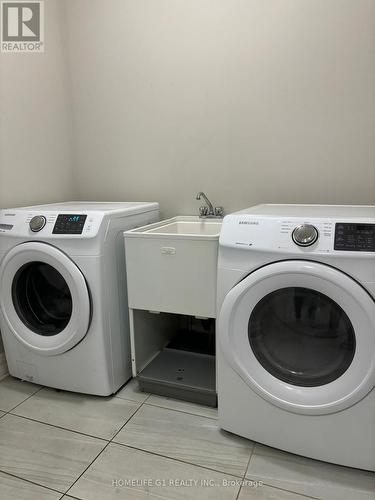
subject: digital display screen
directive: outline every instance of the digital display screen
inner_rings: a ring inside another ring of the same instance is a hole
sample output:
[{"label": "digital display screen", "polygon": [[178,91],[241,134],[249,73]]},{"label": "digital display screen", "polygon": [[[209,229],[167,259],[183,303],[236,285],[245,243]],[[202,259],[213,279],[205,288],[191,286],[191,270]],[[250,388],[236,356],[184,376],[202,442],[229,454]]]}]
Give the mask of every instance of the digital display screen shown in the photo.
[{"label": "digital display screen", "polygon": [[73,216],[69,216],[68,221],[69,222],[80,222],[82,216],[80,215],[71,215]]},{"label": "digital display screen", "polygon": [[56,221],[53,231],[53,234],[82,234],[84,225],[87,217],[87,215],[79,214],[59,214]]},{"label": "digital display screen", "polygon": [[334,249],[344,251],[360,251],[375,252],[375,224],[364,224],[342,223],[337,223],[335,226],[335,234]]}]

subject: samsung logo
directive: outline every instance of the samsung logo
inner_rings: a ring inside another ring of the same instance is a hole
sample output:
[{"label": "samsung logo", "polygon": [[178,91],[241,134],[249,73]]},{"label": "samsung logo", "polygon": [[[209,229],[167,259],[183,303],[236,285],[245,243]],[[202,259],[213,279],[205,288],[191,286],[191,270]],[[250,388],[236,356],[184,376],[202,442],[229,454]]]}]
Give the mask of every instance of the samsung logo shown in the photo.
[{"label": "samsung logo", "polygon": [[259,221],[239,221],[239,224],[242,225],[259,225]]}]

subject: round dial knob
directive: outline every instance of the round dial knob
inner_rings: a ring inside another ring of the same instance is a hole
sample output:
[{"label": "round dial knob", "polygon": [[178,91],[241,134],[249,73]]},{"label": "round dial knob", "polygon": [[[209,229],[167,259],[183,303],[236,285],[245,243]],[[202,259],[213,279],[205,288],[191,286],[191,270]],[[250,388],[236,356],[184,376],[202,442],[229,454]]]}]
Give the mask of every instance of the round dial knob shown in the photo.
[{"label": "round dial knob", "polygon": [[40,231],[46,224],[46,219],[44,216],[40,215],[32,218],[29,225],[30,225],[30,227],[31,231],[36,232]]},{"label": "round dial knob", "polygon": [[296,244],[300,246],[307,247],[313,245],[317,241],[319,234],[317,229],[313,225],[309,224],[303,224],[296,227],[293,231],[292,236],[293,240]]}]

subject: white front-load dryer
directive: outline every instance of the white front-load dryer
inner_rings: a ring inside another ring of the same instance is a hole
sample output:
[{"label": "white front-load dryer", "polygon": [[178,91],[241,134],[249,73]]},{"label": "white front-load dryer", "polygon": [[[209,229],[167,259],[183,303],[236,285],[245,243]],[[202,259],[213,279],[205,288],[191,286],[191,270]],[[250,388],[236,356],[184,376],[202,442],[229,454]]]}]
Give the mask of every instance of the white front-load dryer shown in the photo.
[{"label": "white front-load dryer", "polygon": [[362,469],[375,471],[375,207],[299,205],[260,205],[228,216],[224,220],[220,238],[218,276],[218,389],[219,425],[224,429],[264,444],[308,457]]},{"label": "white front-load dryer", "polygon": [[10,374],[18,378],[54,388],[99,395],[108,395],[117,391],[131,376],[130,343],[127,309],[125,257],[123,245],[123,231],[159,220],[158,203],[114,203],[68,202],[67,203],[1,210],[0,215],[0,325],[8,367]]}]

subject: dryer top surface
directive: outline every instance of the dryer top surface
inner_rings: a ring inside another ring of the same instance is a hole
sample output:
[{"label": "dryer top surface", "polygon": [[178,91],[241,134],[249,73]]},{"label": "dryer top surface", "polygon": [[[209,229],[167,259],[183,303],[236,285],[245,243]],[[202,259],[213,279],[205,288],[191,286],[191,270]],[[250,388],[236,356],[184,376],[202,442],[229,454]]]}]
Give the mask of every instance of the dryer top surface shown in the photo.
[{"label": "dryer top surface", "polygon": [[375,206],[367,205],[330,205],[308,204],[261,204],[236,212],[236,214],[244,214],[268,217],[273,218],[283,217],[320,218],[325,218],[336,219],[341,218],[375,219]]}]

